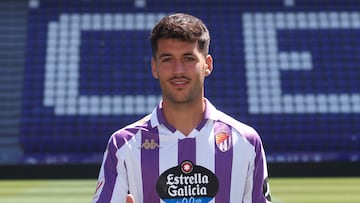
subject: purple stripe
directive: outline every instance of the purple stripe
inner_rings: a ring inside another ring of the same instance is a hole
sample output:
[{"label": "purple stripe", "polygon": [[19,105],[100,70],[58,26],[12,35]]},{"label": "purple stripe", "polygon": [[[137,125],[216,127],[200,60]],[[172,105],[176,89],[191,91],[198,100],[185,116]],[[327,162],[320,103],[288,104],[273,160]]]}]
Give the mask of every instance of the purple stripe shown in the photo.
[{"label": "purple stripe", "polygon": [[169,130],[173,133],[177,130],[174,127],[168,123],[161,108],[158,107],[157,110],[157,115],[158,121],[159,123],[164,125]]},{"label": "purple stripe", "polygon": [[196,164],[196,139],[194,138],[186,138],[178,141],[178,163],[181,164],[184,160],[188,160],[195,164]]},{"label": "purple stripe", "polygon": [[[219,149],[216,142],[216,136],[215,138],[215,143],[214,141],[215,147],[215,173],[218,179],[219,183],[219,189],[217,194],[215,198],[215,202],[230,202],[230,200],[231,174],[233,157],[233,153],[232,142],[230,142],[230,145],[228,150],[224,152]],[[214,125],[214,133],[215,137],[218,133],[225,133],[230,136],[232,135],[231,132],[231,128],[227,125],[223,123],[219,122],[215,122]]]},{"label": "purple stripe", "polygon": [[264,198],[262,189],[263,187],[263,183],[265,178],[264,175],[264,165],[262,153],[262,143],[260,138],[256,132],[255,131],[250,134],[246,136],[247,140],[255,147],[256,154],[255,161],[255,168],[253,178],[253,188],[252,197],[254,202],[265,203],[266,201]]},{"label": "purple stripe", "polygon": [[113,138],[108,145],[108,151],[104,165],[104,175],[105,183],[102,190],[99,198],[97,202],[110,202],[115,184],[116,179],[118,174],[117,173],[116,168],[118,161],[115,154],[116,154],[117,149],[114,144],[114,138]]},{"label": "purple stripe", "polygon": [[198,125],[196,128],[199,132],[205,125],[207,121],[207,119],[203,119]]},{"label": "purple stripe", "polygon": [[205,126],[205,125],[208,119],[210,119],[212,111],[211,113],[211,109],[210,106],[211,106],[210,102],[206,99],[205,100],[205,108],[204,117],[200,124],[195,128],[199,131]]},{"label": "purple stripe", "polygon": [[155,142],[157,146],[153,148],[146,147],[142,146],[141,151],[141,159],[143,187],[143,193],[144,201],[149,202],[160,202],[160,199],[156,191],[156,183],[159,176],[159,137],[157,128],[150,128],[150,131],[143,131],[142,134],[141,143],[151,142]]}]

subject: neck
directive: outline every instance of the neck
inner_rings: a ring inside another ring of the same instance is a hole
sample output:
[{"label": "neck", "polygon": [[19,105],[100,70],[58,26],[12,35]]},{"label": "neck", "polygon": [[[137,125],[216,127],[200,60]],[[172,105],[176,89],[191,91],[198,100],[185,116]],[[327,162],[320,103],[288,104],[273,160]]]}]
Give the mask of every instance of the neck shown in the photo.
[{"label": "neck", "polygon": [[205,101],[203,97],[202,99],[197,102],[181,104],[175,104],[170,102],[164,101],[163,102],[163,112],[166,119],[168,123],[172,125],[176,129],[181,132],[186,136],[190,134],[193,129],[197,127],[197,126],[203,119],[205,108]]}]

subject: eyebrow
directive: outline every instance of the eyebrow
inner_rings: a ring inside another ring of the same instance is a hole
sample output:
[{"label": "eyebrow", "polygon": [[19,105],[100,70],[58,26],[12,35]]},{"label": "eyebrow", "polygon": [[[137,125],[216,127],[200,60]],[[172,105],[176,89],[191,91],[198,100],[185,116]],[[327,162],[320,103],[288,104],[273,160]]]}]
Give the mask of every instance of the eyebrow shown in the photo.
[{"label": "eyebrow", "polygon": [[159,56],[158,58],[168,57],[169,56],[173,56],[170,54],[165,53],[160,55]]},{"label": "eyebrow", "polygon": [[[164,54],[160,54],[159,57],[160,58],[171,56],[173,55],[168,53],[162,53]],[[186,52],[188,53],[184,53],[183,56],[194,56],[195,54],[191,52]]]}]

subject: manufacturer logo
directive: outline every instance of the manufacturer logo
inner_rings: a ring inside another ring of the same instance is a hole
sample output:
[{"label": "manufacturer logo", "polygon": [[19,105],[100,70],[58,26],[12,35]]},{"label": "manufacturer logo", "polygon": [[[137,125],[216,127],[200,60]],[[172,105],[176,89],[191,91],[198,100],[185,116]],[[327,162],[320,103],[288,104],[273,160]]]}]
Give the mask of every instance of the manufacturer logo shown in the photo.
[{"label": "manufacturer logo", "polygon": [[142,144],[140,148],[142,148],[148,150],[152,150],[156,148],[160,148],[159,144],[157,143],[156,142],[154,139],[150,139],[149,141],[149,139],[145,139],[145,140]]},{"label": "manufacturer logo", "polygon": [[162,173],[159,178],[156,185],[157,192],[161,199],[167,203],[188,202],[198,202],[207,203],[211,201],[215,196],[218,190],[219,186],[218,180],[215,174],[209,170],[201,166],[195,165],[190,161],[186,160],[181,163],[180,165],[169,169]]}]

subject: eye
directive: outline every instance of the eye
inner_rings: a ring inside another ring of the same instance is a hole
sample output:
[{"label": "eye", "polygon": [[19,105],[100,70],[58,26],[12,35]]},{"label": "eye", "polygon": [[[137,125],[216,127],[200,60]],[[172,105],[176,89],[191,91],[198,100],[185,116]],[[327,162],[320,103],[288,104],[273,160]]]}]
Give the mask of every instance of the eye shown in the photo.
[{"label": "eye", "polygon": [[189,62],[194,61],[195,61],[195,58],[191,56],[186,56],[185,55],[184,60]]},{"label": "eye", "polygon": [[163,59],[162,57],[162,62],[171,62],[172,60],[172,58],[170,57],[164,57]]}]

